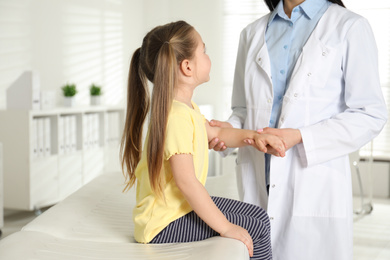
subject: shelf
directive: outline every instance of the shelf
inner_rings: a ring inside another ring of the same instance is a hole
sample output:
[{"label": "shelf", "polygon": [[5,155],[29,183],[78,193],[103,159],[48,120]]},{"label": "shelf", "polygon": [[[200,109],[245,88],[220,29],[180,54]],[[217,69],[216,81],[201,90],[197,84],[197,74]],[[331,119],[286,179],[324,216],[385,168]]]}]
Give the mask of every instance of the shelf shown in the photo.
[{"label": "shelf", "polygon": [[6,183],[4,190],[4,207],[25,210],[34,210],[57,203],[105,171],[120,171],[119,156],[119,144],[124,122],[125,108],[118,106],[113,107],[97,106],[92,107],[58,108],[51,110],[28,111],[24,110],[0,110],[0,121],[2,125],[0,129],[0,140],[3,144],[4,164],[4,183]]}]

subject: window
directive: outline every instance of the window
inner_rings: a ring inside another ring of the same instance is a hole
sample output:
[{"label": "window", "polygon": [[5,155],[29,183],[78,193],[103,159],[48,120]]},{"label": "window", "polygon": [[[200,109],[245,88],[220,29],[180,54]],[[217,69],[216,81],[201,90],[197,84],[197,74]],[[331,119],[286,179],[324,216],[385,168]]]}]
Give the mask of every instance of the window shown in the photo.
[{"label": "window", "polygon": [[223,41],[224,45],[223,54],[224,59],[223,62],[223,69],[224,73],[223,78],[223,96],[224,104],[225,108],[223,110],[225,113],[222,118],[228,118],[230,114],[232,86],[233,81],[236,57],[238,46],[240,33],[245,26],[259,18],[267,14],[269,10],[263,1],[249,0],[236,1],[234,0],[224,0],[224,18]]},{"label": "window", "polygon": [[[247,25],[269,12],[268,8],[263,1],[253,0],[244,0],[240,1],[230,0],[224,0],[224,48],[223,52],[224,62],[224,94],[226,118],[230,115],[230,105],[235,64],[240,32]],[[343,0],[344,3],[348,9],[367,18],[371,25],[377,42],[379,59],[379,70],[382,89],[387,104],[390,104],[390,1],[386,0],[374,0],[370,1],[362,0]],[[373,142],[373,154],[376,159],[381,159],[390,160],[390,125],[387,123],[382,132]],[[361,149],[361,155],[369,155],[371,148],[371,143]]]}]

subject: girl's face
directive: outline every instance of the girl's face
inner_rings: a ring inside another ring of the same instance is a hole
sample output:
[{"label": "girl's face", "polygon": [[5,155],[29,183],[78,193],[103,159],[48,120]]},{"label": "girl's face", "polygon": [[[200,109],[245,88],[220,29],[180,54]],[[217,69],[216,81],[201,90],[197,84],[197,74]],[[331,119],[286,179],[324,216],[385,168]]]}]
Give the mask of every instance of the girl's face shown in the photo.
[{"label": "girl's face", "polygon": [[206,53],[206,47],[200,35],[197,31],[195,31],[195,35],[197,42],[197,46],[193,60],[195,64],[195,78],[198,84],[201,84],[206,82],[209,81],[210,77],[209,75],[211,67],[211,62],[209,57]]}]

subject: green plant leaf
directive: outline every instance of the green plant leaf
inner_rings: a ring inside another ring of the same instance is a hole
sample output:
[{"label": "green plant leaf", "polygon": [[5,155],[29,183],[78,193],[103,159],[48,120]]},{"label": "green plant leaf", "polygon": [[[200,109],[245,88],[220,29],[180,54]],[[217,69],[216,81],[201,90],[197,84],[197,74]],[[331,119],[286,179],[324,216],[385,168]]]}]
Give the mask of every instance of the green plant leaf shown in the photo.
[{"label": "green plant leaf", "polygon": [[90,88],[90,95],[93,96],[100,96],[102,94],[101,91],[101,87],[97,85],[93,84],[92,84]]},{"label": "green plant leaf", "polygon": [[62,87],[63,93],[64,96],[66,97],[70,97],[75,96],[77,92],[76,85],[74,84],[67,84]]}]

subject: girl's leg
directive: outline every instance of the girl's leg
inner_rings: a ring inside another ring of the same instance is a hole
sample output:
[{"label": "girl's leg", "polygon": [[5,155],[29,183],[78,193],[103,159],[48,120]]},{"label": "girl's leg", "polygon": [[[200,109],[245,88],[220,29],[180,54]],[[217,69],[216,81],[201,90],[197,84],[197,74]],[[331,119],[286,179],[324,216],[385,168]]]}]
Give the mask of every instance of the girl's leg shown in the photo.
[{"label": "girl's leg", "polygon": [[[240,226],[244,228],[248,231],[252,238],[254,246],[254,256],[250,259],[272,259],[272,256],[270,240],[270,225],[267,215],[264,210],[259,207],[238,201],[224,198],[212,197],[214,202],[230,222]],[[215,236],[220,235],[212,229],[192,211],[186,215],[172,222],[153,239],[150,243],[173,243],[199,241]]]},{"label": "girl's leg", "polygon": [[220,235],[212,229],[193,211],[184,216],[172,222],[156,236],[152,240],[150,243],[168,243],[189,242],[198,241],[206,239],[215,236]]},{"label": "girl's leg", "polygon": [[212,199],[221,212],[226,213],[230,212],[231,213],[242,214],[259,219],[266,224],[270,230],[270,226],[269,217],[265,210],[260,207],[259,206],[248,203],[243,202],[236,200],[225,198],[211,196]]},{"label": "girl's leg", "polygon": [[224,198],[216,197],[212,197],[213,201],[230,222],[240,226],[246,229],[251,236],[253,241],[254,250],[252,259],[272,259],[272,252],[270,234],[270,224],[268,215],[265,210],[258,206],[251,204],[235,200]]}]

